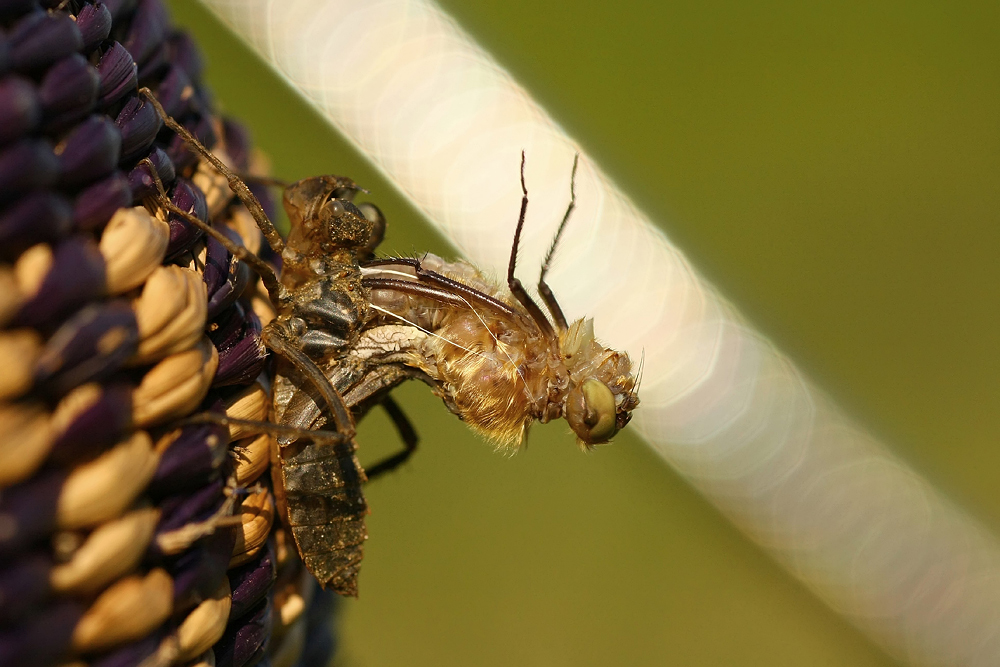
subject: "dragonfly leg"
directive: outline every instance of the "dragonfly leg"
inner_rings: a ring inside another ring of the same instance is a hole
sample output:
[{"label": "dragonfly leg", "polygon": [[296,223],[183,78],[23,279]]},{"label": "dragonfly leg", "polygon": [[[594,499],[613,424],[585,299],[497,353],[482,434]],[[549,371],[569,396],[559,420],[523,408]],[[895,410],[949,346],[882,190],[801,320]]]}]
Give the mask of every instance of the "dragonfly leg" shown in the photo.
[{"label": "dragonfly leg", "polygon": [[404,445],[404,449],[377,462],[366,469],[366,475],[369,481],[383,474],[393,470],[408,460],[417,449],[419,438],[411,422],[399,405],[389,395],[382,399],[380,404],[389,416],[397,431]]},{"label": "dragonfly leg", "polygon": [[571,198],[566,210],[543,261],[540,271],[538,286],[538,291],[557,326],[560,331],[564,331],[569,327],[564,314],[554,294],[544,279],[549,269],[555,252],[571,214],[575,207],[575,181],[579,160],[579,154],[575,155],[571,175],[570,188]]},{"label": "dragonfly leg", "polygon": [[211,423],[224,427],[237,426],[241,427],[248,433],[266,434],[276,437],[287,437],[299,440],[304,439],[319,443],[339,444],[350,440],[342,434],[333,431],[305,429],[262,421],[231,418],[215,412],[203,412],[188,417],[178,422],[177,426]]},{"label": "dragonfly leg", "polygon": [[549,339],[555,339],[555,333],[551,324],[545,316],[541,309],[528,293],[519,279],[515,277],[516,262],[521,233],[523,229],[528,202],[528,198],[524,174],[525,160],[525,154],[522,150],[521,163],[521,185],[523,193],[518,221],[513,239],[509,261],[507,275],[508,287],[511,293],[527,311],[544,336]]}]

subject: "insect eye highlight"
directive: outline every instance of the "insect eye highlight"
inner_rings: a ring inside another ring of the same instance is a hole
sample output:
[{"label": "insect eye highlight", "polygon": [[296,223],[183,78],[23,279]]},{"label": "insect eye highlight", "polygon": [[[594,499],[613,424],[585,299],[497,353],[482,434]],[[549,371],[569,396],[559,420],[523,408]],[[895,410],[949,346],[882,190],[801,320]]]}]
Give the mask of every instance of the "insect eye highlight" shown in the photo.
[{"label": "insect eye highlight", "polygon": [[331,199],[327,205],[327,209],[333,217],[340,217],[344,215],[347,210],[342,202],[337,199]]},{"label": "insect eye highlight", "polygon": [[571,427],[583,443],[590,445],[601,444],[608,441],[618,431],[615,399],[610,389],[601,381],[591,378],[572,390],[567,401],[566,418]]}]

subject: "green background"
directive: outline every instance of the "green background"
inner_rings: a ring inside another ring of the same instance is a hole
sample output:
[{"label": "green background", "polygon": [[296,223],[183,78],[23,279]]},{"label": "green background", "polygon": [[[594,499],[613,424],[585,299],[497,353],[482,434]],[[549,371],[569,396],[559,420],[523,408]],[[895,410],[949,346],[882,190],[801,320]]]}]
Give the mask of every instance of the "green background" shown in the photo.
[{"label": "green background", "polygon": [[[1000,262],[1000,3],[834,2],[685,3],[494,0],[465,3],[448,0],[443,5],[526,85],[722,291],[850,411],[941,488],[994,528],[1000,526],[1000,408]],[[585,457],[560,424],[534,429],[529,449],[510,460],[493,454],[420,386],[407,386],[398,395],[423,436],[422,449],[403,470],[370,486],[372,512],[359,600],[344,603],[342,665],[887,665],[893,662],[750,544],[636,438],[627,435]],[[176,20],[196,35],[208,60],[207,78],[223,111],[243,119],[273,161],[273,174],[289,180],[320,173],[349,174],[369,188],[391,223],[384,251],[451,251],[408,204],[306,106],[194,2],[171,1]],[[398,442],[379,414],[361,429],[362,458],[369,461]]]}]

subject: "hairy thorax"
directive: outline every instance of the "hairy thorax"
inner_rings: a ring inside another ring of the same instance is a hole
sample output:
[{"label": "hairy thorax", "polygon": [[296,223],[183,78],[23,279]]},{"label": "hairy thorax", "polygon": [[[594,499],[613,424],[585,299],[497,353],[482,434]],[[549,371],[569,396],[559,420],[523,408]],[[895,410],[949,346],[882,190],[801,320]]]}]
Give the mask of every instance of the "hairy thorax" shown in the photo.
[{"label": "hairy thorax", "polygon": [[[522,440],[527,425],[534,420],[547,421],[561,416],[561,395],[568,383],[567,373],[561,367],[558,352],[541,334],[527,316],[519,312],[505,316],[473,304],[463,307],[444,305],[429,298],[385,290],[372,290],[369,299],[377,317],[377,328],[390,327],[374,335],[385,337],[388,330],[396,332],[392,347],[384,350],[385,357],[420,369],[438,384],[439,391],[449,408],[476,430],[500,447],[516,447]],[[446,263],[433,255],[422,258],[422,265],[518,308],[473,267],[465,262]],[[410,329],[410,335],[400,335],[401,323]]]}]

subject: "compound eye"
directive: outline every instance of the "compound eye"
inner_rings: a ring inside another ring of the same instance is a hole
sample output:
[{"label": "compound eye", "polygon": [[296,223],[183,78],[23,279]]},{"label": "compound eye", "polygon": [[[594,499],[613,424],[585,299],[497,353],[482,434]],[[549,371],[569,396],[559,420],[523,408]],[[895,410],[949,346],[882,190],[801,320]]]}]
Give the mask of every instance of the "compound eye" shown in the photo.
[{"label": "compound eye", "polygon": [[332,216],[338,218],[342,216],[346,213],[346,209],[343,203],[337,199],[333,199],[328,203],[327,207],[329,211]]},{"label": "compound eye", "polygon": [[585,444],[592,445],[607,442],[617,432],[615,399],[610,389],[604,383],[592,378],[570,392],[567,404],[566,417],[572,429]]}]

